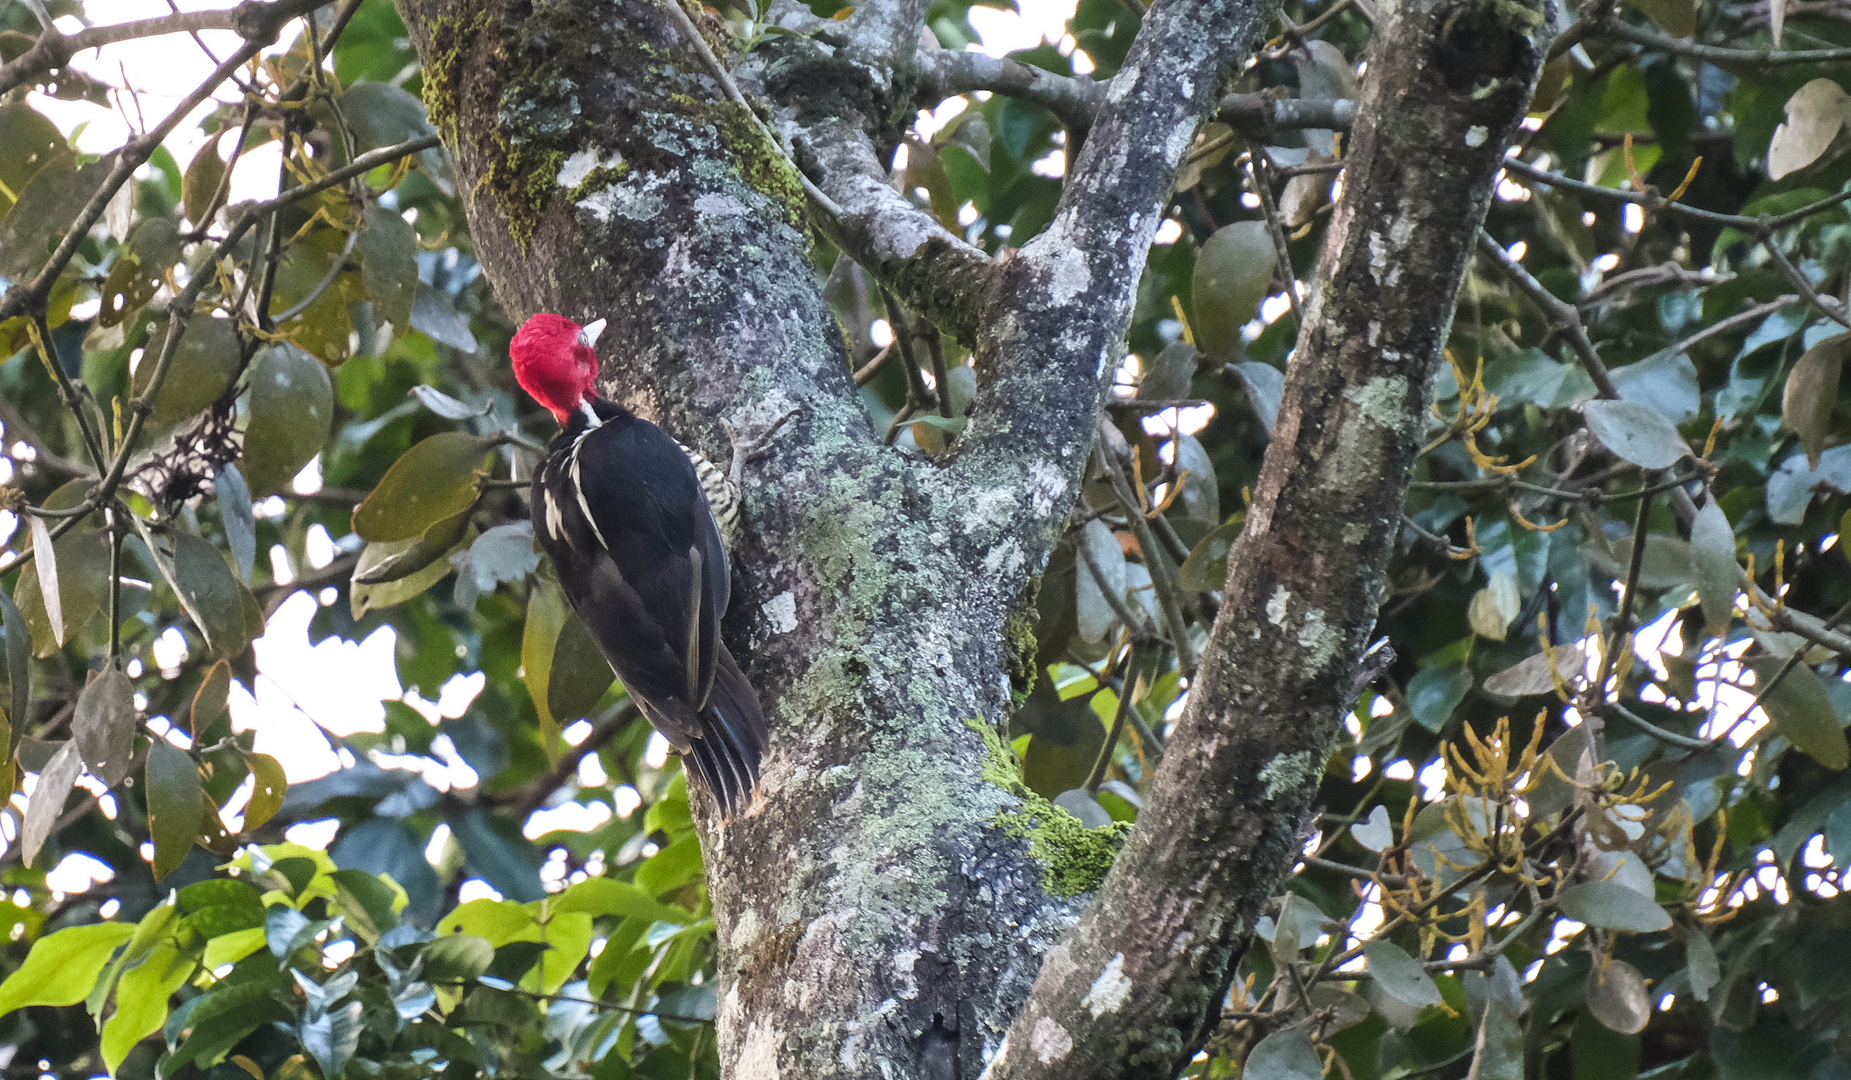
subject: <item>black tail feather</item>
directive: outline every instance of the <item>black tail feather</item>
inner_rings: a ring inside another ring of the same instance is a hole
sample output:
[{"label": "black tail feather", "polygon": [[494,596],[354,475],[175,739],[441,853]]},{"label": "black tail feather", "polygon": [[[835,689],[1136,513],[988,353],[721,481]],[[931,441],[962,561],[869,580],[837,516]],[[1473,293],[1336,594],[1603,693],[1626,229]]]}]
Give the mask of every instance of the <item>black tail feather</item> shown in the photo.
[{"label": "black tail feather", "polygon": [[721,643],[715,681],[705,707],[701,711],[701,733],[683,759],[714,795],[725,815],[749,802],[758,780],[759,766],[767,741],[767,727],[755,693],[726,647]]}]

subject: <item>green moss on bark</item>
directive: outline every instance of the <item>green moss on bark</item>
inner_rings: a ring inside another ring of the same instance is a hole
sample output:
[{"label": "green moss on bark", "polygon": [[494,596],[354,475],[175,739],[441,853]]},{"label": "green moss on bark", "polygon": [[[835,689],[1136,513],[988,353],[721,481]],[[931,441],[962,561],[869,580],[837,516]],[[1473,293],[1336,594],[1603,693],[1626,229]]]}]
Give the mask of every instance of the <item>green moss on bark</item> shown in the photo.
[{"label": "green moss on bark", "polygon": [[1104,879],[1130,829],[1130,823],[1118,822],[1099,828],[1088,828],[1076,816],[1025,786],[1013,753],[993,727],[979,719],[967,719],[965,723],[982,736],[986,751],[982,772],[983,779],[1005,789],[1022,802],[1018,809],[999,812],[991,822],[1008,836],[1027,840],[1031,857],[1043,868],[1043,887],[1051,895],[1065,899],[1095,890]]}]

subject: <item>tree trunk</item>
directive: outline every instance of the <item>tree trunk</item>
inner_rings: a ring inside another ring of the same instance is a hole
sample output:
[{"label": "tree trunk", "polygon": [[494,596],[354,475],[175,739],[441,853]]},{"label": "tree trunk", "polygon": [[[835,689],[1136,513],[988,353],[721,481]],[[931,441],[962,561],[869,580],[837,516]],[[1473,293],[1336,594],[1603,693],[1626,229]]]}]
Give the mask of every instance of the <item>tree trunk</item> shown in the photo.
[{"label": "tree trunk", "polygon": [[1025,640],[1006,629],[1067,521],[1143,266],[1184,148],[1270,11],[1238,0],[1159,0],[1105,95],[1050,228],[1002,264],[962,245],[888,187],[881,162],[911,104],[922,2],[869,2],[830,35],[776,39],[741,70],[837,213],[825,224],[833,238],[922,312],[971,340],[985,386],[956,456],[938,465],[883,448],[855,394],[842,337],[810,264],[806,198],[795,170],[702,64],[667,9],[641,0],[398,0],[424,64],[427,103],[456,160],[476,251],[507,310],[605,319],[603,389],[718,461],[728,457],[722,421],[748,432],[792,412],[770,452],[746,468],[746,512],[727,638],[746,663],[774,728],[759,798],[739,819],[721,823],[697,800],[720,951],[719,1054],[726,1076],[746,1078],[1171,1075],[1200,1044],[1262,902],[1278,888],[1370,624],[1451,303],[1507,137],[1521,117],[1540,52],[1535,28],[1499,24],[1520,6],[1389,6],[1328,254],[1210,651],[1145,813],[1097,900],[1053,895],[1110,856],[1096,833],[1058,828],[1009,777],[999,740]]}]

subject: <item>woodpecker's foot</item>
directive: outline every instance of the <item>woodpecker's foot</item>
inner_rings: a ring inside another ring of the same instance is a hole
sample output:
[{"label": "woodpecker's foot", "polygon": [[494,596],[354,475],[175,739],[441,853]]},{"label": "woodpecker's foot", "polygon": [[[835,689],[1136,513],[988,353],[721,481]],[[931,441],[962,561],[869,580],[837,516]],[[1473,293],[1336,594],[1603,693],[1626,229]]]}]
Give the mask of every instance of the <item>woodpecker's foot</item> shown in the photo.
[{"label": "woodpecker's foot", "polygon": [[741,481],[745,464],[761,456],[769,450],[774,436],[796,413],[798,409],[794,407],[785,411],[765,425],[742,425],[738,427],[724,420],[720,421],[733,447],[733,455],[727,474],[728,482],[737,489]]}]

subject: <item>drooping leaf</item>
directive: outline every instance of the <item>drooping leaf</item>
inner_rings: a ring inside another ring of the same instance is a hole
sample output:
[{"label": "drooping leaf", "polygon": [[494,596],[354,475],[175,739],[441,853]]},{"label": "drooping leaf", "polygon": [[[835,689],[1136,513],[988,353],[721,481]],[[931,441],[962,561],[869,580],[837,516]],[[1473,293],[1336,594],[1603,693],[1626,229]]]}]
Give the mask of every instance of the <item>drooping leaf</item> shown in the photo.
[{"label": "drooping leaf", "polygon": [[27,518],[35,557],[35,569],[53,640],[60,649],[64,643],[64,620],[59,579],[56,548],[44,518],[36,514],[28,514]]},{"label": "drooping leaf", "polygon": [[415,538],[432,525],[468,510],[475,502],[494,441],[460,432],[442,432],[415,444],[389,468],[371,493],[353,512],[353,530],[368,541],[385,542]]},{"label": "drooping leaf", "polygon": [[1197,345],[1214,359],[1233,360],[1239,350],[1241,328],[1258,315],[1258,306],[1271,287],[1278,254],[1264,221],[1244,220],[1225,225],[1208,238],[1197,255],[1193,277],[1194,337]]},{"label": "drooping leaf", "polygon": [[1851,355],[1851,334],[1839,334],[1826,339],[1806,350],[1790,371],[1783,391],[1781,421],[1782,426],[1798,435],[1810,467],[1817,468],[1829,433],[1844,364]]},{"label": "drooping leaf", "polygon": [[415,397],[434,414],[449,420],[460,421],[478,418],[485,414],[485,409],[472,406],[428,385],[421,384],[412,388],[410,394]]},{"label": "drooping leaf", "polygon": [[1548,693],[1554,691],[1556,674],[1570,684],[1583,670],[1585,658],[1582,647],[1578,643],[1539,652],[1485,679],[1482,687],[1486,692],[1508,697],[1520,697]]},{"label": "drooping leaf", "polygon": [[1178,583],[1183,589],[1195,592],[1217,591],[1225,585],[1228,558],[1245,524],[1245,514],[1237,514],[1208,533],[1188,555],[1178,573]]},{"label": "drooping leaf", "polygon": [[209,668],[200,683],[190,704],[188,715],[190,731],[197,742],[209,727],[225,714],[228,707],[228,697],[232,679],[230,664],[227,660],[220,659]]},{"label": "drooping leaf", "polygon": [[586,625],[568,606],[560,626],[547,679],[547,712],[555,721],[563,723],[589,715],[613,681],[613,672]]},{"label": "drooping leaf", "polygon": [[1228,365],[1224,370],[1231,372],[1239,379],[1250,403],[1266,432],[1270,435],[1275,424],[1283,393],[1283,373],[1272,365],[1256,361],[1245,361]]},{"label": "drooping leaf", "polygon": [[57,821],[81,771],[82,763],[74,740],[63,742],[39,772],[37,785],[32,792],[21,827],[21,843],[23,862],[31,867]]},{"label": "drooping leaf", "polygon": [[1727,515],[1713,497],[1705,503],[1691,523],[1691,539],[1692,575],[1698,590],[1707,633],[1715,637],[1726,632],[1733,616],[1735,598],[1743,579],[1743,571],[1736,558],[1735,536]]},{"label": "drooping leaf", "polygon": [[1669,419],[1655,409],[1635,402],[1602,399],[1588,402],[1584,408],[1589,430],[1616,456],[1647,469],[1668,469],[1689,453],[1689,448]]},{"label": "drooping leaf", "polygon": [[425,334],[440,344],[471,354],[479,352],[479,345],[469,327],[469,320],[456,310],[449,296],[441,290],[420,284],[417,288],[410,319],[411,327]]},{"label": "drooping leaf", "polygon": [[1081,638],[1095,643],[1102,639],[1116,617],[1108,598],[1123,602],[1126,590],[1126,560],[1115,534],[1102,520],[1094,519],[1082,528],[1079,539],[1081,557],[1077,575],[1077,610]]},{"label": "drooping leaf", "polygon": [[87,684],[79,696],[72,718],[72,741],[86,769],[113,789],[129,772],[137,727],[137,717],[131,680],[111,663]]},{"label": "drooping leaf", "polygon": [[206,225],[218,207],[222,205],[228,189],[225,182],[229,170],[225,161],[219,154],[217,139],[207,139],[195,153],[184,174],[182,204],[187,219],[196,227]]},{"label": "drooping leaf", "polygon": [[170,942],[160,942],[138,963],[123,970],[114,995],[115,1009],[101,1027],[98,1047],[106,1068],[114,1077],[131,1050],[147,1036],[161,1029],[168,1017],[170,999],[195,971],[195,963]]},{"label": "drooping leaf", "polygon": [[1700,930],[1693,930],[1685,942],[1686,978],[1697,1001],[1707,1001],[1711,990],[1721,981],[1721,970],[1717,954],[1707,935]]},{"label": "drooping leaf", "polygon": [[1462,665],[1436,665],[1422,670],[1410,679],[1407,688],[1408,707],[1415,720],[1430,731],[1439,732],[1465,697],[1472,684],[1472,676]]},{"label": "drooping leaf", "polygon": [[1196,347],[1181,340],[1164,347],[1150,363],[1149,369],[1143,373],[1138,386],[1137,397],[1146,401],[1161,401],[1183,399],[1190,396],[1190,389],[1200,353]]},{"label": "drooping leaf", "polygon": [[1644,1029],[1651,1016],[1651,997],[1644,979],[1636,969],[1623,960],[1611,959],[1603,965],[1595,965],[1588,974],[1586,999],[1589,1010],[1602,1024],[1613,1030],[1627,1034],[1635,1034]]},{"label": "drooping leaf", "polygon": [[[200,412],[219,398],[235,379],[241,363],[241,346],[233,323],[228,319],[196,317],[188,321],[169,362],[168,370],[154,398],[150,421],[159,426],[172,426]],[[138,397],[145,394],[153,379],[168,335],[168,323],[162,322],[148,338],[141,362],[136,366],[131,389]]]},{"label": "drooping leaf", "polygon": [[418,282],[416,255],[418,249],[416,231],[399,213],[375,203],[368,206],[361,230],[356,240],[356,250],[361,257],[362,279],[368,299],[373,303],[375,316],[401,330],[409,328]]},{"label": "drooping leaf", "polygon": [[260,828],[273,817],[284,801],[288,787],[283,766],[269,754],[251,753],[245,757],[254,784],[244,815],[246,832]]},{"label": "drooping leaf", "polygon": [[197,766],[190,755],[158,737],[151,742],[146,768],[146,795],[149,817],[149,830],[154,843],[153,871],[157,880],[164,878],[180,865],[190,851],[199,826],[204,796]]},{"label": "drooping leaf", "polygon": [[[1761,704],[1775,728],[1797,748],[1829,769],[1839,770],[1851,765],[1851,751],[1840,718],[1817,673],[1803,662],[1794,665],[1771,691],[1763,694]],[[1774,678],[1785,664],[1779,657],[1765,656],[1751,663],[1759,686]]]},{"label": "drooping leaf", "polygon": [[0,591],[0,631],[5,637],[4,660],[9,696],[5,706],[9,728],[6,745],[6,757],[10,758],[27,726],[31,693],[31,676],[30,671],[31,649],[30,634],[25,618],[11,597]]},{"label": "drooping leaf", "polygon": [[215,477],[214,485],[227,544],[231,551],[241,581],[248,585],[255,566],[256,548],[255,521],[249,488],[235,464],[226,463]]},{"label": "drooping leaf", "polygon": [[334,394],[331,379],[320,361],[292,345],[278,344],[267,347],[254,361],[250,381],[249,418],[244,445],[246,476],[252,495],[267,495],[284,488],[325,445],[333,419]]},{"label": "drooping leaf", "polygon": [[1835,81],[1822,77],[1806,83],[1789,98],[1785,107],[1786,119],[1775,131],[1768,147],[1767,172],[1770,179],[1778,179],[1818,162],[1832,149],[1847,119],[1851,119],[1851,96]]},{"label": "drooping leaf", "polygon": [[1185,435],[1175,440],[1176,453],[1175,466],[1182,477],[1178,501],[1184,511],[1191,519],[1213,525],[1221,521],[1218,481],[1212,460],[1200,441],[1193,436]]},{"label": "drooping leaf", "polygon": [[239,582],[221,552],[209,542],[190,533],[174,532],[170,537],[172,544],[172,584],[183,606],[212,647],[228,655],[243,651],[250,639]]}]

